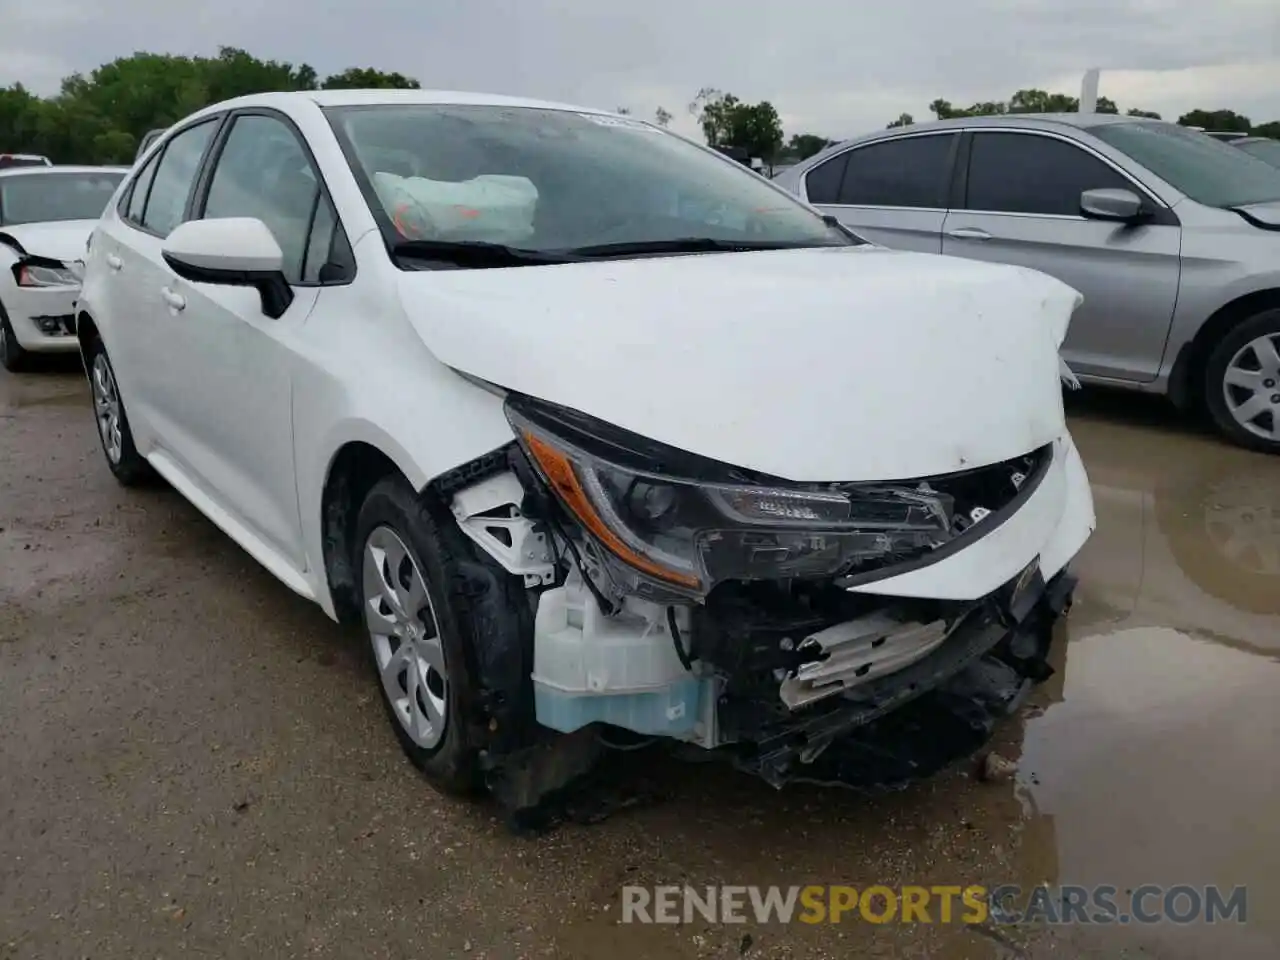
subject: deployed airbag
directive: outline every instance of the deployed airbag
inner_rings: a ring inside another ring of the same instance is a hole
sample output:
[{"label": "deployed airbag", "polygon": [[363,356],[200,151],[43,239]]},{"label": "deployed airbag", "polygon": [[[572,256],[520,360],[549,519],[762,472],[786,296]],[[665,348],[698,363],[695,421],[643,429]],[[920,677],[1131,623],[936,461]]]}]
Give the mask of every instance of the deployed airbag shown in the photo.
[{"label": "deployed airbag", "polygon": [[373,177],[375,191],[402,234],[411,239],[482,239],[490,242],[507,243],[523,241],[533,233],[533,219],[539,195],[536,186],[525,177],[494,174],[481,175],[466,181],[443,181],[415,176],[405,177],[378,171]]}]

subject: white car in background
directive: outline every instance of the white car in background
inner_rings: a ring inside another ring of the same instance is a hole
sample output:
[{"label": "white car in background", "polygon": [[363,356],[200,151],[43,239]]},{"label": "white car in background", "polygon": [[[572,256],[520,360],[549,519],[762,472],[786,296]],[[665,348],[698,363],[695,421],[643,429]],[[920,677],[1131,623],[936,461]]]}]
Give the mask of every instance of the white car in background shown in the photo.
[{"label": "white car in background", "polygon": [[0,364],[10,371],[19,370],[29,352],[75,351],[78,346],[75,336],[74,306],[79,290],[80,275],[89,236],[128,168],[31,165],[0,170]]},{"label": "white car in background", "polygon": [[410,759],[440,787],[463,791],[482,781],[510,808],[524,811],[587,767],[600,751],[657,737],[730,760],[773,783],[915,775],[978,738],[1045,672],[1050,623],[1065,609],[1074,582],[1066,568],[1095,525],[1089,483],[1064,419],[1058,352],[1079,294],[1032,270],[871,247],[734,161],[648,123],[588,109],[499,97],[419,91],[325,91],[255,95],[209,107],[168,129],[110,204],[93,236],[77,323],[106,464],[127,485],[155,470],[286,585],[361,631],[389,721]]}]

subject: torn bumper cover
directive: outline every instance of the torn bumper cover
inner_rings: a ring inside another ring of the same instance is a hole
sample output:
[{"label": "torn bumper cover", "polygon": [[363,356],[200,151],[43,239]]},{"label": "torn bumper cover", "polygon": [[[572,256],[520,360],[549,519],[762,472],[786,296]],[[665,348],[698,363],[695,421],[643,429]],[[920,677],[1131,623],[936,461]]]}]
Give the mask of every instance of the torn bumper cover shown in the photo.
[{"label": "torn bumper cover", "polygon": [[934,634],[923,630],[916,642],[932,642],[932,649],[907,664],[807,708],[784,715],[762,715],[758,703],[726,694],[719,705],[722,735],[744,739],[731,758],[737,766],[779,787],[788,782],[807,782],[865,788],[893,787],[929,775],[977,750],[987,739],[997,721],[1017,710],[1033,686],[1053,674],[1048,659],[1054,624],[1069,605],[1076,579],[1065,570],[1046,582],[1035,563],[994,594],[958,612],[958,620],[941,641],[925,641]]}]

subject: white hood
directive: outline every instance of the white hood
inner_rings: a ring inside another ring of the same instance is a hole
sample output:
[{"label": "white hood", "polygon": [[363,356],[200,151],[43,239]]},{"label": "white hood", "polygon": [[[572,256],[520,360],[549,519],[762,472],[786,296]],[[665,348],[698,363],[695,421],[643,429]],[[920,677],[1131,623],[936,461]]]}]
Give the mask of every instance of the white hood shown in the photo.
[{"label": "white hood", "polygon": [[84,260],[86,256],[86,243],[98,220],[75,220],[43,223],[31,223],[8,226],[0,225],[0,237],[7,235],[15,239],[28,254],[44,257],[70,263]]},{"label": "white hood", "polygon": [[984,465],[1025,453],[1065,433],[1058,350],[1080,296],[1068,286],[1033,270],[868,247],[854,247],[649,258],[551,266],[403,273],[401,287],[403,305],[426,344],[445,364],[512,390],[573,408],[686,451],[794,480],[835,481],[906,479]]}]

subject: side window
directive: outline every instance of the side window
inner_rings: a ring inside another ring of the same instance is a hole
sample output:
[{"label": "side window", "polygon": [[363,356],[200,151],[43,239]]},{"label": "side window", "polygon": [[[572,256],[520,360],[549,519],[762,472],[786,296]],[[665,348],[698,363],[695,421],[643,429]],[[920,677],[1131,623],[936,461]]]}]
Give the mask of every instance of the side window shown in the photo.
[{"label": "side window", "polygon": [[952,156],[959,133],[947,133],[908,137],[879,142],[854,149],[851,153],[840,191],[839,204],[852,205],[945,209],[952,168]]},{"label": "side window", "polygon": [[126,218],[137,224],[141,224],[143,212],[149,191],[156,172],[159,157],[149,161],[145,168],[138,174],[130,188],[127,201],[127,208],[123,211]]},{"label": "side window", "polygon": [[816,167],[805,175],[805,193],[809,202],[815,204],[837,204],[841,182],[844,176],[850,153],[846,152],[829,159]]},{"label": "side window", "polygon": [[336,213],[331,201],[322,195],[315,211],[301,269],[301,281],[307,283],[332,282],[349,279],[354,273],[354,257],[345,234],[337,220]]},{"label": "side window", "polygon": [[160,157],[140,222],[144,227],[162,237],[166,236],[182,222],[188,198],[206,148],[216,127],[216,121],[205,121],[180,133],[166,144]]},{"label": "side window", "polygon": [[1136,189],[1134,184],[1103,161],[1076,145],[1053,137],[1024,133],[980,133],[974,135],[970,156],[966,206],[969,210],[1049,215],[1080,216],[1080,194],[1087,189],[1106,188]]},{"label": "side window", "polygon": [[284,255],[284,274],[290,283],[319,282],[341,230],[332,206],[321,190],[318,176],[297,135],[283,121],[269,116],[245,115],[235,118],[213,172],[203,213],[204,218],[254,217],[263,221],[274,235]]}]

